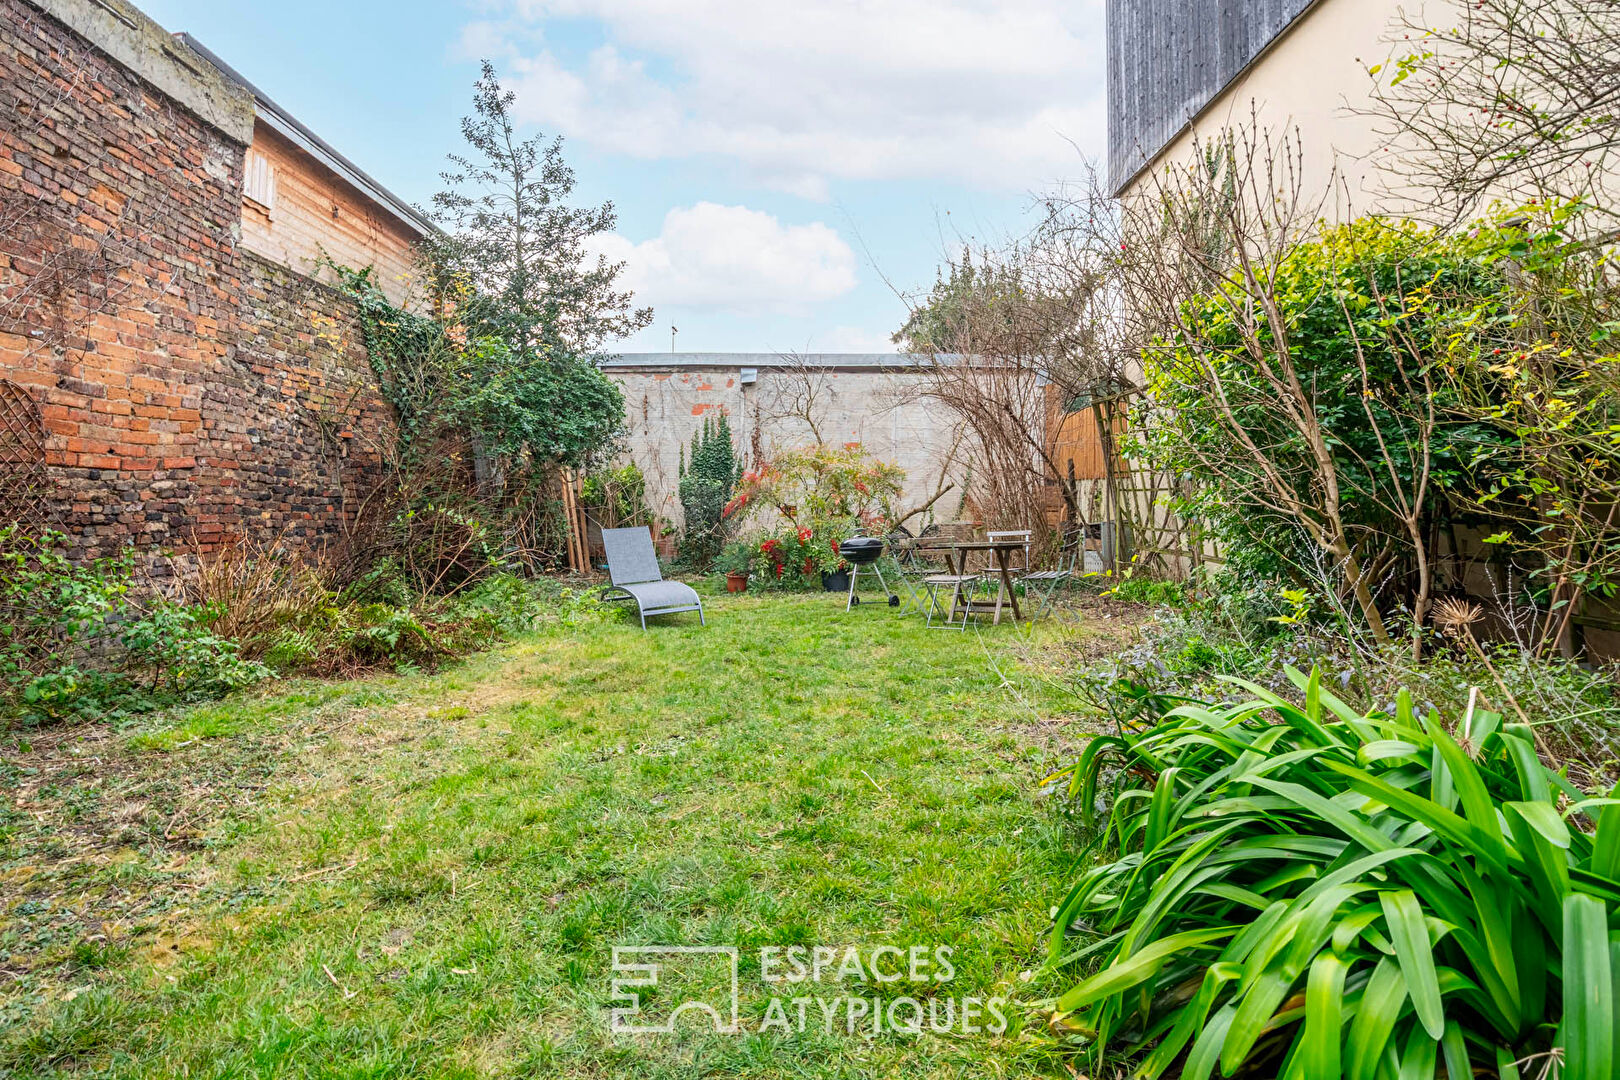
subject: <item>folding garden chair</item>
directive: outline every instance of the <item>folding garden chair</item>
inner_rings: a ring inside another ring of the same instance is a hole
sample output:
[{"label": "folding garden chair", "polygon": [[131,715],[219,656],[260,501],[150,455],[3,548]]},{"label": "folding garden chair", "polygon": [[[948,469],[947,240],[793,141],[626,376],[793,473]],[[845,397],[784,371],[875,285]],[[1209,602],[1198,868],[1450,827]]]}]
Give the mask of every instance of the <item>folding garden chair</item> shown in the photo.
[{"label": "folding garden chair", "polygon": [[[923,584],[928,594],[929,602],[924,625],[929,628],[965,630],[971,613],[970,606],[978,586],[984,582],[983,575],[976,573],[946,573],[932,575],[923,579]],[[933,620],[938,606],[939,594],[942,589],[950,589],[950,604],[945,609],[945,617],[942,624],[935,626]],[[966,604],[963,597],[964,588],[967,592]],[[955,621],[955,617],[960,612],[960,622]]]},{"label": "folding garden chair", "polygon": [[[931,557],[942,557],[943,567],[926,571],[920,582],[929,596],[924,625],[929,628],[965,630],[973,610],[975,596],[985,577],[979,572],[968,572],[967,555],[947,546],[935,548],[920,546],[916,551],[919,560]],[[933,541],[949,544],[972,539],[972,525],[934,525],[923,531],[924,542]],[[944,609],[944,621],[936,626],[933,619],[939,610],[941,593],[949,590],[949,603]]]},{"label": "folding garden chair", "polygon": [[[1005,556],[1005,568],[1007,572],[1003,577],[1001,565],[990,563],[985,566],[983,573],[988,586],[997,591],[998,619],[1000,603],[1004,592],[1011,592],[1029,578],[1032,568],[1033,529],[1014,530],[988,531],[985,536],[991,543],[1016,545]],[[1027,585],[1024,590],[1027,597],[1028,591]],[[998,552],[997,559],[1003,558]]]},{"label": "folding garden chair", "polygon": [[910,597],[904,608],[907,613],[923,610],[919,591],[922,580],[936,570],[924,563],[918,556],[918,540],[902,527],[886,536],[886,557],[891,561],[901,586]]},{"label": "folding garden chair", "polygon": [[[1022,530],[989,531],[985,535],[991,543],[1009,542],[1022,544],[1022,559],[1016,562],[1009,562],[1009,569],[1014,577],[1020,579],[1029,572],[1031,564],[1031,551],[1033,539],[1033,530],[1026,529]],[[987,566],[985,571],[987,575],[995,573],[995,568]]]},{"label": "folding garden chair", "polygon": [[1024,586],[1026,598],[1033,596],[1037,598],[1036,609],[1031,615],[1031,622],[1039,621],[1043,614],[1050,613],[1057,588],[1073,579],[1081,558],[1085,537],[1085,526],[1067,531],[1058,555],[1057,563],[1052,569],[1028,572],[1021,576],[1020,583]]}]

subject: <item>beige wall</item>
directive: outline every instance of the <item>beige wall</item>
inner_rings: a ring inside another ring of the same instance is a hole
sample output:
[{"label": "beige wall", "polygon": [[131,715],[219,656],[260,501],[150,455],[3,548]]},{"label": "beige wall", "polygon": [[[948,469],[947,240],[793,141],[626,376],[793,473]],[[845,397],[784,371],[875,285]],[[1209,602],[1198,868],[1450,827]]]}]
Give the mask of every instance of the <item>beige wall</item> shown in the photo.
[{"label": "beige wall", "polygon": [[1373,80],[1366,70],[1387,60],[1392,49],[1386,41],[1391,22],[1403,11],[1418,15],[1446,10],[1449,5],[1439,0],[1320,0],[1209,106],[1123,192],[1126,196],[1151,191],[1154,173],[1170,161],[1188,161],[1195,138],[1207,140],[1225,129],[1248,128],[1257,118],[1261,128],[1279,135],[1297,128],[1304,157],[1304,191],[1318,194],[1334,187],[1331,215],[1344,217],[1378,210],[1388,202],[1384,179],[1377,167],[1380,144],[1373,119],[1355,112],[1368,107]]},{"label": "beige wall", "polygon": [[[741,451],[750,462],[778,451],[812,444],[815,440],[802,421],[783,417],[799,385],[781,372],[760,367],[756,384],[744,386],[737,367],[671,367],[608,368],[608,372],[624,389],[629,430],[628,454],[646,474],[649,509],[677,525],[683,520],[677,489],[680,458],[706,417],[725,414]],[[966,472],[957,450],[960,441],[955,423],[936,403],[909,400],[906,385],[915,385],[916,377],[878,370],[830,370],[815,375],[820,381],[818,428],[826,444],[858,442],[877,458],[898,465],[908,474],[901,506],[907,508],[925,501],[936,491],[943,471],[958,486],[934,507],[934,520],[956,521]]]},{"label": "beige wall", "polygon": [[256,122],[248,159],[258,153],[267,159],[274,175],[274,200],[269,208],[243,194],[242,247],[267,259],[306,275],[317,276],[316,268],[323,251],[339,264],[358,269],[375,265],[377,282],[391,299],[400,303],[412,290],[411,245],[415,237],[392,217],[261,121]]}]

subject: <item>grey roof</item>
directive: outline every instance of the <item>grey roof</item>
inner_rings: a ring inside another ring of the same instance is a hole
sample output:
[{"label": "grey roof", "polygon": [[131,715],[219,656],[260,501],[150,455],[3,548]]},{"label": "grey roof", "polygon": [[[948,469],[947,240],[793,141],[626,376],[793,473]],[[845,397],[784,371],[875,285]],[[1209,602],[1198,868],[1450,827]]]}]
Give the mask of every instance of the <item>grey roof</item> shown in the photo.
[{"label": "grey roof", "polygon": [[423,237],[440,230],[414,208],[383,186],[299,121],[228,64],[185,31],[173,35],[220,71],[224,76],[253,95],[259,118],[279,134],[291,141],[386,210],[410,230]]},{"label": "grey roof", "polygon": [[601,364],[606,369],[716,368],[720,369],[779,368],[803,365],[819,369],[891,369],[923,366],[938,361],[951,362],[957,357],[893,353],[807,353],[803,354],[691,352],[670,353],[646,352],[606,355]]}]

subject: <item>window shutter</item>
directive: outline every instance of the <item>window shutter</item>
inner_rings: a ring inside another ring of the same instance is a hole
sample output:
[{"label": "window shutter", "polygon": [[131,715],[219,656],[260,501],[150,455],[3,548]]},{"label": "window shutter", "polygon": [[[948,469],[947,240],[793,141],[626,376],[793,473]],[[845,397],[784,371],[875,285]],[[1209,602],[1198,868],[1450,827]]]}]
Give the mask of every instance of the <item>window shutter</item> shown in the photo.
[{"label": "window shutter", "polygon": [[275,175],[273,166],[264,155],[250,150],[245,163],[244,192],[246,197],[262,206],[266,211],[273,214],[275,201]]}]

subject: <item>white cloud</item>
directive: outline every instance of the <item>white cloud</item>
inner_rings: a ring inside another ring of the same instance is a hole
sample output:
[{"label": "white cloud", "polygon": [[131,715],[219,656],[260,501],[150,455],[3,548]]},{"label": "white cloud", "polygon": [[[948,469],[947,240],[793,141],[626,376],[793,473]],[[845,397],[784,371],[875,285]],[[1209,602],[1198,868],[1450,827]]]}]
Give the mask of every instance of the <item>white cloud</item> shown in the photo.
[{"label": "white cloud", "polygon": [[702,202],[693,206],[674,208],[667,213],[659,235],[639,244],[615,233],[597,238],[595,247],[610,260],[627,263],[622,283],[635,292],[638,306],[702,308],[748,314],[763,310],[793,314],[850,292],[857,284],[854,252],[835,230],[821,222],[784,226],[775,216],[745,207]]},{"label": "white cloud", "polygon": [[[505,41],[504,71],[517,90],[523,118],[607,150],[650,159],[712,154],[736,159],[764,183],[811,198],[826,198],[827,178],[882,179],[940,176],[996,189],[1035,189],[1078,170],[1074,143],[1096,156],[1103,141],[1103,0],[797,0],[789,4],[749,0],[506,0],[505,20],[467,30],[468,42]],[[587,20],[598,25],[605,43],[575,62],[534,41],[551,20]]]},{"label": "white cloud", "polygon": [[450,46],[448,51],[451,58],[460,61],[478,61],[484,59],[509,58],[515,55],[511,41],[506,35],[513,28],[489,21],[477,21],[464,26],[458,38]]}]

